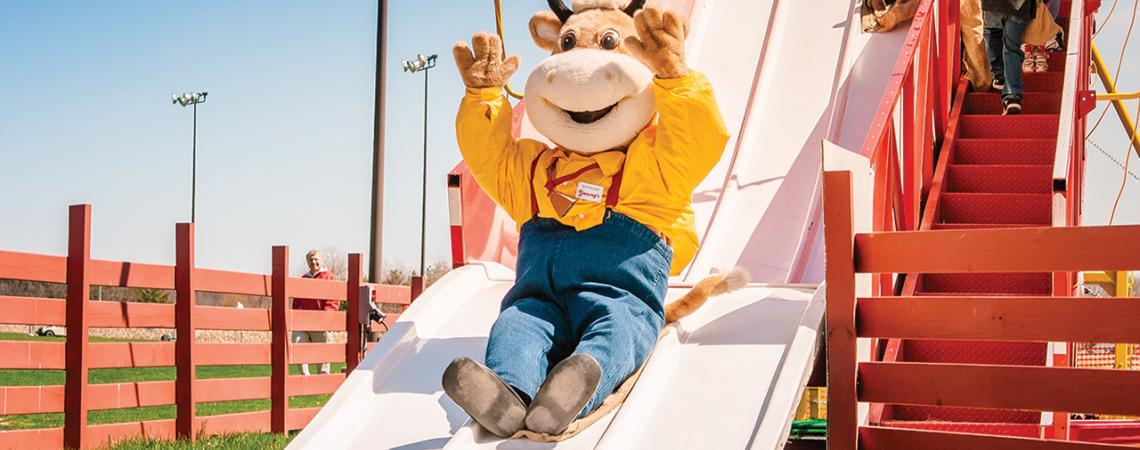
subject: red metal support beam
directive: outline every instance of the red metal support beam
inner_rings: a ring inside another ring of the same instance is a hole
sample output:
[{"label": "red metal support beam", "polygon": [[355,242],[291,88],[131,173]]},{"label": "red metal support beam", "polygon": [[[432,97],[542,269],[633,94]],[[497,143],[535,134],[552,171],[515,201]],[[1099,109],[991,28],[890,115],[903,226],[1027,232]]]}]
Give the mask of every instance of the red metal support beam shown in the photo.
[{"label": "red metal support beam", "polygon": [[857,396],[855,305],[855,280],[853,246],[853,222],[850,172],[824,172],[824,188],[825,255],[828,262],[825,273],[827,304],[826,337],[828,370],[827,379],[829,400],[828,411],[828,448],[834,450],[855,450],[857,446],[858,423]]},{"label": "red metal support beam", "polygon": [[284,434],[288,432],[287,422],[288,394],[287,386],[289,363],[289,348],[290,338],[288,318],[291,307],[287,290],[289,250],[287,246],[273,246],[272,251],[272,314],[271,323],[272,327],[271,364],[271,399],[270,432]]},{"label": "red metal support beam", "polygon": [[176,412],[175,428],[177,437],[193,442],[197,435],[195,431],[196,401],[194,389],[195,379],[195,356],[196,334],[195,318],[196,304],[195,278],[194,223],[180,223],[176,225],[175,308],[176,341],[175,346],[176,373],[175,392]]},{"label": "red metal support beam", "polygon": [[[905,78],[903,88],[902,136],[903,140],[902,165],[902,179],[899,186],[902,198],[902,209],[896,213],[902,215],[904,223],[913,224],[918,224],[918,206],[920,200],[918,196],[921,191],[921,178],[917,171],[921,165],[919,149],[922,145],[921,138],[925,134],[921,128],[924,124],[921,114],[925,111],[918,108],[916,99],[922,95],[916,91],[921,80],[915,80],[922,76],[920,67],[912,67],[909,71],[909,76]],[[925,43],[922,38],[926,35],[925,30],[919,34],[919,48],[917,54],[921,57],[925,52]],[[907,230],[912,229],[909,226],[901,229]]]},{"label": "red metal support beam", "polygon": [[87,423],[88,409],[88,359],[87,350],[89,339],[88,305],[90,297],[90,282],[89,278],[91,233],[91,205],[72,205],[69,209],[69,236],[68,241],[66,323],[68,334],[65,345],[66,376],[65,381],[64,446],[71,448],[88,448],[93,444],[89,439]]},{"label": "red metal support beam", "polygon": [[346,374],[351,373],[359,363],[361,355],[362,327],[360,322],[361,312],[361,295],[362,280],[361,253],[349,253],[348,258],[347,303],[347,313],[345,317],[345,328],[347,335],[345,350]]}]

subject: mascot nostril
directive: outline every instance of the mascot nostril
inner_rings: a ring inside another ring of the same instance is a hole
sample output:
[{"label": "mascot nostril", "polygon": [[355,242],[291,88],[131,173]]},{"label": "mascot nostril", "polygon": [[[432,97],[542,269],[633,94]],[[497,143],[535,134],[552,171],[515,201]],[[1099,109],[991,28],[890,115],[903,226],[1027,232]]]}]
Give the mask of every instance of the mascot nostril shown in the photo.
[{"label": "mascot nostril", "polygon": [[572,9],[560,0],[548,0],[551,10],[537,13],[529,23],[535,43],[552,54],[537,64],[525,83],[526,112],[535,129],[556,145],[512,137],[512,108],[501,89],[520,64],[518,56],[503,58],[501,40],[492,34],[476,33],[470,47],[463,41],[453,47],[456,62],[467,89],[459,108],[456,125],[459,148],[477,183],[521,226],[515,285],[502,301],[501,311],[489,333],[484,365],[469,358],[458,358],[444,371],[442,385],[449,397],[493,435],[559,441],[577,433],[618,406],[630,390],[664,326],[692,312],[710,297],[744,286],[748,276],[738,270],[706,277],[679,299],[665,306],[669,276],[679,274],[694,256],[698,245],[691,199],[693,191],[719,161],[728,137],[709,83],[703,74],[690,70],[684,59],[685,26],[681,16],[652,7],[642,9],[645,0],[572,0]]}]

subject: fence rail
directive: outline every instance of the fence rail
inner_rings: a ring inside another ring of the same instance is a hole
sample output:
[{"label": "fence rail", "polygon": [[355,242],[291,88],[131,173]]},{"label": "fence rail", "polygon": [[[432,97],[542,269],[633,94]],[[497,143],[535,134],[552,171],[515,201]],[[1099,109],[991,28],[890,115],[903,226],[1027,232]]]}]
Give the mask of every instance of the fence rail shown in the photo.
[{"label": "fence rail", "polygon": [[[267,275],[199,268],[194,264],[194,224],[176,224],[176,262],[175,266],[90,259],[91,206],[74,204],[69,211],[68,256],[56,256],[0,250],[0,279],[67,284],[66,299],[0,295],[0,324],[66,326],[66,342],[0,341],[0,369],[65,369],[65,384],[40,386],[0,386],[0,415],[64,413],[64,427],[0,431],[0,448],[93,448],[118,439],[137,437],[195,439],[199,436],[235,432],[286,432],[304,427],[320,408],[288,408],[289,397],[333,393],[363,356],[360,316],[361,254],[350,254],[347,282],[288,277],[288,247],[272,248],[273,272]],[[175,366],[176,380],[88,384],[88,369],[160,367]],[[88,411],[175,405],[176,419],[88,425]],[[88,330],[93,328],[171,328],[177,333],[175,342],[89,342]],[[175,304],[161,304],[91,300],[91,286],[174,290]],[[197,403],[270,398],[270,410],[206,416],[196,414]],[[197,305],[196,296],[203,292],[271,297],[270,309]],[[270,377],[196,379],[197,366],[272,365]],[[197,330],[268,331],[272,337],[269,343],[209,343],[196,341]],[[346,362],[346,373],[305,376],[287,375],[290,364]],[[411,300],[410,287],[374,285],[375,303],[407,306]],[[290,343],[292,331],[345,331],[347,343]],[[316,298],[346,302],[348,311],[292,310],[292,298]],[[395,312],[384,320],[389,324],[400,316]]]},{"label": "fence rail", "polygon": [[888,296],[857,298],[853,290],[857,273],[894,274],[920,272],[957,273],[1046,271],[1066,272],[1090,269],[1127,270],[1140,268],[1140,254],[1119,243],[1140,243],[1140,226],[1023,228],[1008,230],[966,230],[909,232],[852,233],[850,172],[826,172],[824,186],[827,255],[828,325],[829,449],[1003,448],[1046,449],[1122,448],[1109,445],[859,426],[857,404],[864,403],[1009,409],[1131,415],[1140,415],[1140,372],[1088,368],[896,362],[890,361],[858,362],[855,349],[857,338],[947,339],[1046,342],[1140,342],[1140,331],[1133,320],[1140,311],[1134,301],[1119,299],[1087,299],[1060,296],[1007,298],[977,296],[917,298]]}]

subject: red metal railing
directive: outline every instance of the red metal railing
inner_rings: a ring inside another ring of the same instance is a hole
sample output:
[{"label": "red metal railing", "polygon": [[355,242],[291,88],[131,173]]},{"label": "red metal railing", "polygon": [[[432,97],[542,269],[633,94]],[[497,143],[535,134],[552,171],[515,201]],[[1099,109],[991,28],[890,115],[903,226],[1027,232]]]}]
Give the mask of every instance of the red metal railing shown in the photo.
[{"label": "red metal railing", "polygon": [[[289,409],[287,400],[292,396],[333,393],[347,375],[288,376],[288,364],[345,362],[350,372],[362,358],[359,317],[361,277],[361,254],[349,254],[349,280],[335,281],[288,277],[288,247],[273,247],[273,272],[267,275],[203,269],[195,266],[193,224],[176,225],[176,265],[170,266],[90,259],[90,205],[77,205],[70,208],[68,257],[0,251],[0,278],[67,284],[67,300],[0,295],[0,324],[67,326],[67,342],[0,341],[0,369],[66,369],[64,386],[0,386],[0,415],[64,412],[63,428],[0,431],[0,448],[92,448],[114,440],[138,436],[194,439],[198,436],[243,431],[282,433],[304,427],[320,408]],[[88,368],[176,366],[177,379],[170,381],[88,384]],[[94,425],[87,425],[88,411],[176,404],[176,419]],[[175,290],[175,305],[90,300],[90,287],[96,286]],[[93,328],[175,328],[176,342],[88,342],[88,329]],[[272,309],[202,306],[194,301],[196,294],[201,291],[272,297]],[[195,380],[197,366],[272,364],[271,377]],[[195,403],[271,398],[271,410],[210,416],[197,416]],[[196,330],[250,330],[271,332],[272,343],[236,344],[196,342]],[[291,331],[347,331],[348,343],[289,343]],[[347,300],[347,312],[292,310],[292,297]],[[376,303],[406,305],[410,303],[409,287],[378,286]],[[389,314],[386,321],[392,323],[400,314]]]},{"label": "red metal railing", "polygon": [[[869,132],[860,152],[871,159],[874,175],[872,231],[930,230],[939,219],[939,202],[958,131],[957,119],[962,110],[968,82],[960,76],[960,53],[959,0],[924,0],[919,6]],[[1083,183],[1084,116],[1095,104],[1095,96],[1088,90],[1089,72],[1082,69],[1089,56],[1092,5],[1079,1],[1064,4],[1070,11],[1069,37],[1071,50],[1066,61],[1066,74],[1054,176],[1054,226],[1074,226],[1080,223],[1081,187]],[[873,275],[871,286],[873,296],[916,295],[918,276],[914,273],[893,275],[881,273]],[[901,339],[872,339],[873,356],[887,362],[896,361]],[[1076,273],[1068,272],[1054,275],[1054,295],[1071,296]],[[876,425],[890,416],[883,403],[873,403],[869,411],[869,422]],[[1052,433],[1060,437],[1067,432],[1067,415],[1058,412]],[[1054,365],[1068,365],[1066,346],[1058,344]],[[938,161],[933,165],[936,149]]]},{"label": "red metal railing", "polygon": [[1079,449],[1124,448],[1099,444],[1055,441],[858,425],[857,402],[1048,411],[1080,411],[1090,413],[1140,415],[1140,372],[1061,367],[891,362],[856,362],[856,340],[862,338],[975,340],[1041,342],[1139,342],[1140,332],[1133,319],[1140,314],[1140,303],[1125,299],[1100,299],[1094,302],[1072,297],[949,297],[875,296],[855,298],[855,274],[1042,272],[1074,272],[1082,270],[1124,270],[1140,268],[1140,253],[1120,242],[1140,243],[1140,226],[1019,228],[1013,229],[924,231],[919,233],[884,232],[853,234],[849,172],[826,172],[824,186],[826,258],[829,419],[829,449],[935,449],[956,448],[1015,449]]},{"label": "red metal railing", "polygon": [[[950,105],[958,86],[960,34],[958,23],[959,2],[955,0],[937,1],[923,0],[916,12],[872,123],[860,152],[871,159],[874,178],[872,229],[878,231],[917,229],[921,220],[922,202],[933,186],[935,148],[939,145],[938,137],[945,136],[950,116]],[[872,290],[877,294],[894,292],[892,280],[889,276],[878,276],[872,280]]]},{"label": "red metal railing", "polygon": [[[937,212],[937,202],[944,185],[946,162],[957,136],[957,120],[965,99],[966,81],[960,75],[960,52],[959,0],[923,0],[917,10],[871,126],[860,153],[870,158],[874,173],[872,223],[872,231],[904,231],[931,228]],[[917,274],[906,274],[900,290],[896,290],[896,279],[890,274],[879,274],[871,278],[872,295],[914,295]],[[873,354],[881,354],[884,361],[895,361],[900,345],[900,340],[872,340]],[[873,404],[870,408],[870,423],[879,423],[884,417],[884,404]]]}]

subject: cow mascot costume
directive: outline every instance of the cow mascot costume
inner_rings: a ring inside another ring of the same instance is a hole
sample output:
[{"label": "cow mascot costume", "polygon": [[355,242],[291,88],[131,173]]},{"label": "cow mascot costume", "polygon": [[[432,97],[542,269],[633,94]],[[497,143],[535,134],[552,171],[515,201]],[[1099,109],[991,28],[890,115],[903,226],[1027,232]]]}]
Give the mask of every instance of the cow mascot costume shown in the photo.
[{"label": "cow mascot costume", "polygon": [[703,303],[706,298],[744,285],[746,275],[739,270],[706,278],[665,313],[664,301],[669,275],[679,273],[693,257],[698,245],[691,202],[692,192],[721,158],[728,137],[707,78],[686,66],[683,48],[687,26],[677,14],[643,6],[645,0],[573,0],[572,10],[559,0],[549,0],[552,11],[539,12],[528,23],[535,44],[553,53],[536,66],[525,85],[527,113],[535,128],[556,145],[552,148],[536,140],[512,138],[512,111],[502,88],[521,63],[518,55],[504,59],[499,37],[481,32],[473,36],[471,49],[463,41],[454,46],[454,56],[467,89],[459,107],[457,126],[459,148],[477,183],[521,226],[516,282],[502,301],[501,312],[491,329],[484,364],[461,356],[444,371],[442,385],[450,398],[488,431],[505,438],[524,430],[547,435],[562,434],[573,421],[592,412],[646,361],[668,316],[683,315]]}]

